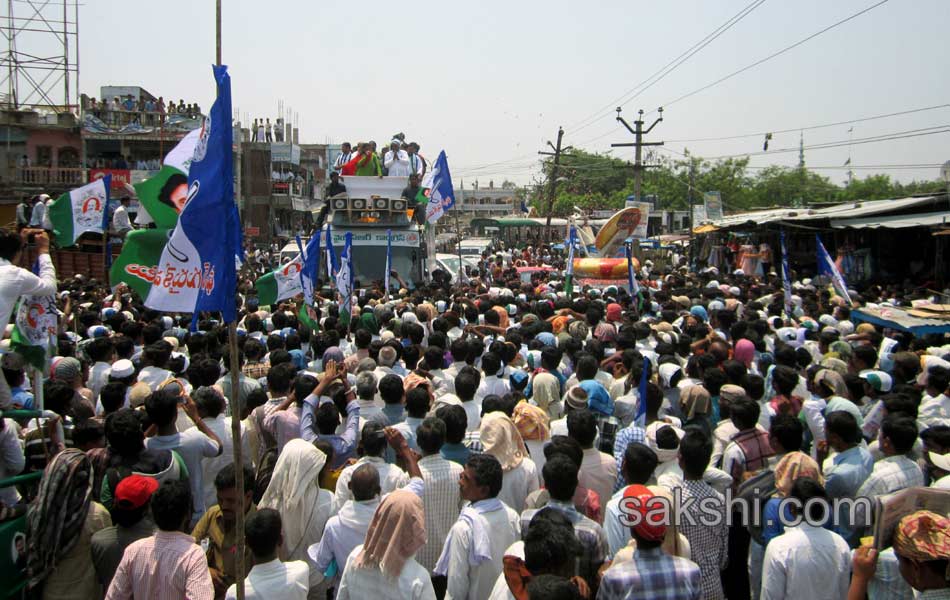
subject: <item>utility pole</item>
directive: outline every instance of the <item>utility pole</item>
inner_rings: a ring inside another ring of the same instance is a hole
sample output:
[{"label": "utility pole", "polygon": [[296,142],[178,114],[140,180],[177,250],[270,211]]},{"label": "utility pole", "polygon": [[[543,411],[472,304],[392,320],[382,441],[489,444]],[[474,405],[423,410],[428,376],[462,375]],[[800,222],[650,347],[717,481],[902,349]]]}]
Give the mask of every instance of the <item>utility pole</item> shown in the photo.
[{"label": "utility pole", "polygon": [[638,110],[638,118],[634,123],[635,127],[631,127],[621,116],[621,107],[616,108],[617,115],[616,120],[624,125],[629,132],[635,135],[635,142],[631,143],[617,143],[611,144],[611,147],[635,147],[634,179],[634,193],[636,201],[639,202],[641,198],[642,174],[644,169],[649,167],[642,164],[642,150],[643,146],[661,146],[665,142],[643,142],[643,136],[650,133],[655,126],[663,120],[662,114],[663,108],[658,109],[660,116],[652,123],[648,129],[643,130],[643,109]]},{"label": "utility pole", "polygon": [[687,264],[691,268],[694,249],[694,208],[693,193],[695,182],[695,164],[687,149],[686,153],[689,163],[688,209],[689,229],[689,249],[687,255]]},{"label": "utility pole", "polygon": [[549,152],[539,151],[538,155],[553,156],[554,161],[550,178],[548,205],[547,210],[546,225],[548,240],[553,239],[550,232],[552,215],[555,198],[557,180],[560,161],[561,156],[567,156],[565,153],[573,147],[562,148],[561,146],[564,133],[563,128],[559,126],[556,146],[549,141],[547,143],[554,152]]},{"label": "utility pole", "polygon": [[805,202],[804,198],[805,194],[806,179],[803,135],[803,131],[800,131],[799,157],[799,161],[798,165],[800,181],[800,194],[798,204],[800,206],[804,206]]}]

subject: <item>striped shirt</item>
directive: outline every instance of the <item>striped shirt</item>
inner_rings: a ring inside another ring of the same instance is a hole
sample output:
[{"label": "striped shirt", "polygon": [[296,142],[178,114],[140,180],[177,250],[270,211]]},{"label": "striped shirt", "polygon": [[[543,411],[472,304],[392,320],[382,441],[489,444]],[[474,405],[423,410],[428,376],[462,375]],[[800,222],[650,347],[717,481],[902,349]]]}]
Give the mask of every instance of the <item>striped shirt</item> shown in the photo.
[{"label": "striped shirt", "polygon": [[573,525],[575,535],[581,545],[577,575],[585,579],[591,587],[596,587],[597,573],[606,558],[608,547],[607,537],[602,527],[594,521],[580,514],[571,503],[561,502],[551,499],[546,506],[539,509],[529,509],[524,511],[521,516],[521,532],[526,532],[530,525],[531,519],[539,512],[548,508],[559,511],[567,517]]},{"label": "striped shirt", "polygon": [[[724,496],[703,481],[685,480],[682,485],[682,493],[684,512],[680,517],[680,531],[688,540],[691,550],[691,556],[695,557],[702,575],[702,597],[706,600],[721,600],[725,598],[720,578],[720,570],[725,567],[727,560],[727,550],[728,530],[725,513],[726,509]],[[708,508],[718,512],[719,523],[715,525],[706,525],[713,517]],[[694,499],[694,503],[687,505],[690,499]]]},{"label": "striped shirt", "polygon": [[459,516],[461,502],[459,482],[463,467],[438,455],[430,455],[419,460],[419,465],[425,485],[423,500],[427,538],[427,542],[418,552],[416,556],[419,563],[431,573],[441,553],[443,543]]},{"label": "striped shirt", "polygon": [[164,600],[170,598],[186,598],[190,600],[214,600],[214,590],[205,554],[189,535],[179,532],[158,531],[155,535],[136,541],[127,547],[106,595],[106,600]]},{"label": "striped shirt", "polygon": [[647,550],[641,549],[635,550],[633,560],[615,565],[606,570],[600,584],[597,600],[697,600],[705,597],[700,583],[700,571],[696,564],[684,558],[669,556],[660,547]]}]

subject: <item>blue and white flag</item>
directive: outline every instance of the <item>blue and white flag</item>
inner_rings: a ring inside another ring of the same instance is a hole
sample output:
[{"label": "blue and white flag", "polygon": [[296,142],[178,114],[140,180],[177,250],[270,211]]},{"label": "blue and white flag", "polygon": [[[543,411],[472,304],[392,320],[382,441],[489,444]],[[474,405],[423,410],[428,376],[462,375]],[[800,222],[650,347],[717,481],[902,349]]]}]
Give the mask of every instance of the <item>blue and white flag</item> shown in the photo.
[{"label": "blue and white flag", "polygon": [[384,278],[384,291],[386,299],[388,300],[390,296],[390,272],[392,268],[392,229],[387,229],[387,248],[385,269]]},{"label": "blue and white flag", "polygon": [[306,247],[302,247],[301,241],[299,236],[296,237],[297,244],[300,249],[302,258],[302,268],[299,274],[300,278],[300,283],[305,303],[310,306],[314,306],[314,292],[319,274],[320,254],[320,235],[318,233],[310,238]]},{"label": "blue and white flag", "polygon": [[819,274],[827,275],[832,281],[833,286],[837,292],[849,305],[853,304],[847,289],[846,282],[832,259],[825,248],[818,234],[816,234],[816,239],[818,270]]},{"label": "blue and white flag", "polygon": [[330,224],[328,222],[326,229],[326,254],[328,285],[333,286],[338,265],[332,238],[332,229]]},{"label": "blue and white flag", "polygon": [[630,244],[625,244],[625,253],[627,261],[628,281],[629,289],[631,296],[636,296],[640,294],[640,288],[636,279],[633,266],[632,253]]},{"label": "blue and white flag", "polygon": [[643,358],[642,370],[638,390],[638,398],[637,411],[635,415],[634,422],[640,427],[646,427],[646,422],[647,392],[648,388],[649,376],[651,368],[650,360],[646,357]]},{"label": "blue and white flag", "polygon": [[345,324],[349,323],[352,311],[353,282],[352,259],[352,232],[346,232],[345,237],[344,249],[340,257],[339,267],[336,274],[336,286],[340,296],[340,305],[339,309],[340,321]]},{"label": "blue and white flag", "polygon": [[439,155],[432,169],[427,175],[422,185],[428,199],[426,207],[426,223],[434,223],[447,211],[455,205],[453,187],[444,149]]},{"label": "blue and white flag", "polygon": [[793,318],[792,293],[791,278],[785,236],[785,231],[780,231],[780,238],[782,257],[782,272],[785,310],[788,318]]},{"label": "blue and white flag", "polygon": [[230,77],[225,66],[214,66],[213,70],[217,89],[217,97],[202,126],[188,177],[188,191],[183,209],[156,268],[151,288],[144,304],[150,308],[166,312],[186,312],[221,311],[225,323],[234,321],[236,288],[235,256],[243,256],[241,227],[233,192],[232,117]]},{"label": "blue and white flag", "polygon": [[107,175],[103,177],[104,181],[104,185],[106,192],[106,205],[103,211],[102,222],[101,226],[103,234],[103,238],[105,246],[104,254],[105,268],[105,274],[108,285],[109,271],[111,268],[113,260],[112,253],[112,238],[109,234],[110,215],[109,206],[109,191],[111,187],[111,175]]}]

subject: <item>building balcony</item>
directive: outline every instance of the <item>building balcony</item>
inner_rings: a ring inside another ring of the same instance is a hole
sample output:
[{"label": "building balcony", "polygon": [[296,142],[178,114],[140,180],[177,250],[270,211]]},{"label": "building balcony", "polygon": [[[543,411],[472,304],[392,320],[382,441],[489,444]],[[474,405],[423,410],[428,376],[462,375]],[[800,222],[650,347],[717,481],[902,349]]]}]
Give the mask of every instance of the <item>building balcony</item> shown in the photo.
[{"label": "building balcony", "polygon": [[80,186],[87,183],[87,170],[80,168],[36,167],[16,167],[14,171],[14,184],[24,186]]}]

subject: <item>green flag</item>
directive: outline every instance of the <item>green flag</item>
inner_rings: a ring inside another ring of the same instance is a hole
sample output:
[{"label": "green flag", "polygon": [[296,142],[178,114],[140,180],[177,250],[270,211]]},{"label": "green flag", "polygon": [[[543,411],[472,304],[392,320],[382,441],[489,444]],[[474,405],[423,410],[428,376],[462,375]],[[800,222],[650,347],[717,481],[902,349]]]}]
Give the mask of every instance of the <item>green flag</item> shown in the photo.
[{"label": "green flag", "polygon": [[48,209],[50,220],[53,226],[53,236],[57,245],[61,247],[73,246],[78,238],[84,233],[89,232],[102,233],[107,223],[110,178],[106,177],[65,193],[52,203]]},{"label": "green flag", "polygon": [[165,156],[161,170],[154,176],[145,181],[134,185],[142,209],[136,218],[136,224],[143,225],[154,222],[159,229],[174,229],[188,194],[188,175],[197,143],[200,137],[200,128],[188,134]]},{"label": "green flag", "polygon": [[312,310],[306,303],[301,303],[298,313],[298,319],[301,324],[307,326],[311,331],[316,332],[320,330],[318,322],[311,316],[310,311]]},{"label": "green flag", "polygon": [[174,207],[182,205],[187,195],[187,174],[174,167],[165,165],[155,176],[134,185],[141,206],[141,210],[145,211],[150,219],[145,219],[141,214],[135,219],[138,224],[153,222],[161,229],[171,229],[175,227],[180,209]]},{"label": "green flag", "polygon": [[304,293],[300,279],[300,273],[302,266],[302,260],[299,254],[294,260],[287,263],[275,270],[260,277],[254,284],[257,291],[260,305],[273,305],[280,301]]},{"label": "green flag", "polygon": [[[126,238],[121,253],[112,266],[110,272],[110,280],[113,286],[120,282],[126,283],[129,287],[137,292],[142,299],[147,298],[153,282],[158,276],[160,282],[164,279],[158,266],[165,246],[168,240],[169,231],[162,229],[143,229],[129,232]],[[169,284],[173,283],[174,273],[169,278]]]}]

